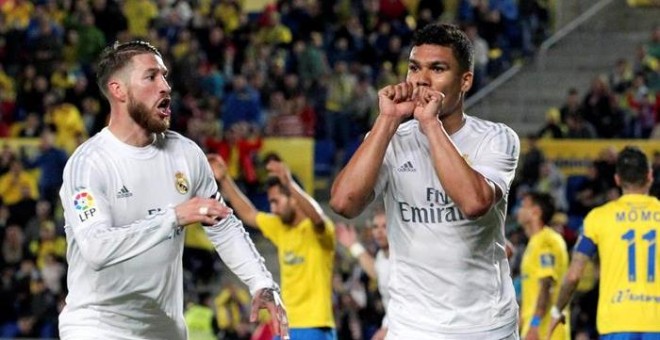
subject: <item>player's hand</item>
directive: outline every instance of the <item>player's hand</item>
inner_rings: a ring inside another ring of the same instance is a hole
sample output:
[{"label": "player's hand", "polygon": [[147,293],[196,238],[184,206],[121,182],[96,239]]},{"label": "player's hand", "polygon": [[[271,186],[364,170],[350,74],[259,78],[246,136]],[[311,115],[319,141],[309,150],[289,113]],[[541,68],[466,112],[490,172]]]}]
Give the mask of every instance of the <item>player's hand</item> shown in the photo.
[{"label": "player's hand", "polygon": [[525,337],[525,340],[538,340],[540,339],[539,332],[539,328],[537,327],[530,327]]},{"label": "player's hand", "polygon": [[220,182],[226,177],[228,172],[228,168],[225,162],[220,155],[216,154],[208,154],[207,159],[212,169],[216,181]]},{"label": "player's hand", "polygon": [[286,164],[280,161],[274,160],[270,160],[265,167],[267,171],[269,176],[275,176],[279,179],[283,186],[288,187],[293,181],[292,176],[290,170],[286,165]]},{"label": "player's hand", "polygon": [[232,209],[228,207],[223,203],[213,198],[207,198],[195,197],[176,206],[175,209],[178,225],[183,226],[198,222],[207,225],[214,225],[220,220],[232,214]]},{"label": "player's hand", "polygon": [[565,314],[564,316],[563,312],[559,318],[552,318],[551,321],[546,338],[547,340],[551,339],[553,333],[556,327],[561,323],[565,323],[566,321]]},{"label": "player's hand", "polygon": [[288,319],[286,311],[278,292],[269,288],[264,288],[257,291],[252,301],[250,317],[250,322],[257,322],[258,312],[261,309],[267,309],[273,321],[274,321],[275,333],[280,335],[280,340],[290,340]]},{"label": "player's hand", "polygon": [[357,242],[357,234],[353,225],[341,222],[337,222],[335,227],[337,239],[344,247],[349,248]]},{"label": "player's hand", "polygon": [[415,88],[414,93],[415,106],[414,113],[414,118],[418,120],[421,127],[430,122],[437,122],[445,95],[441,92],[437,91],[425,86],[420,86]]},{"label": "player's hand", "polygon": [[411,83],[404,82],[394,85],[390,85],[383,88],[378,92],[379,105],[380,115],[395,118],[401,121],[412,115],[415,108],[415,103],[413,100],[414,85]]}]

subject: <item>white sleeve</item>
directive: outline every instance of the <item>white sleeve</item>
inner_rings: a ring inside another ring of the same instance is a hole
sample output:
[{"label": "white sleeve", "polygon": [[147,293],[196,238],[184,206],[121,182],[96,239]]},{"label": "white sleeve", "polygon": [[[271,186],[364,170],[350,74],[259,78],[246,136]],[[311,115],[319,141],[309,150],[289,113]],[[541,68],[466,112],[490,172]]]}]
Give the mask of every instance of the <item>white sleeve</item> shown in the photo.
[{"label": "white sleeve", "polygon": [[173,207],[155,214],[146,216],[128,225],[115,225],[112,218],[112,208],[107,198],[107,193],[105,181],[102,170],[96,166],[89,155],[79,155],[73,157],[66,165],[63,177],[63,184],[60,191],[60,196],[64,210],[65,221],[79,247],[83,258],[96,271],[139,255],[167,239],[180,232]]},{"label": "white sleeve", "polygon": [[263,257],[259,254],[248,234],[245,230],[241,221],[232,214],[219,222],[213,226],[204,227],[209,238],[221,258],[234,274],[246,284],[253,296],[259,289],[268,288],[279,289],[273,279],[271,274],[265,266]]},{"label": "white sleeve", "polygon": [[472,165],[474,169],[496,185],[501,191],[504,197],[507,195],[509,187],[514,177],[520,151],[520,142],[516,133],[508,127],[505,127],[496,131],[492,136],[484,138],[482,145],[482,149]]},{"label": "white sleeve", "polygon": [[386,150],[386,154],[380,167],[377,176],[378,176],[374,187],[374,197],[380,196],[387,188],[389,180],[389,164],[387,154],[389,151],[389,146],[387,152]]},{"label": "white sleeve", "polygon": [[[259,289],[268,288],[279,289],[273,280],[271,274],[264,265],[264,260],[258,252],[240,220],[233,214],[211,226],[204,226],[207,235],[221,258],[234,274],[246,284],[253,296]],[[196,191],[198,196],[214,198],[224,203],[223,199],[219,192],[211,167],[202,150],[194,144],[197,160],[192,163],[198,166],[197,171],[200,179],[199,186]]]}]

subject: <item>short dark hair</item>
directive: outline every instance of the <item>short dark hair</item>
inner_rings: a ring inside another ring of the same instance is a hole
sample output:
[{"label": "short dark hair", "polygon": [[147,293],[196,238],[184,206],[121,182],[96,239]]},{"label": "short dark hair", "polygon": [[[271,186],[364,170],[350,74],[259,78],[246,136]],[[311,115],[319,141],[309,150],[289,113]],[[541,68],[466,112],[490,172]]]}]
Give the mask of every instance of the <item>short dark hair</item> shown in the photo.
[{"label": "short dark hair", "polygon": [[135,55],[150,53],[154,54],[160,57],[163,57],[156,47],[145,41],[136,40],[124,43],[120,43],[117,41],[111,46],[106,47],[100,54],[97,64],[97,84],[102,93],[107,97],[107,84],[108,80],[113,74],[127,65]]},{"label": "short dark hair", "polygon": [[267,152],[263,157],[262,163],[265,165],[269,162],[272,161],[276,161],[281,162],[282,160],[282,159],[278,153],[274,152]]},{"label": "short dark hair", "polygon": [[554,198],[550,195],[546,193],[532,191],[527,193],[526,196],[530,198],[534,205],[538,206],[541,210],[541,217],[542,221],[545,225],[549,224],[556,211],[555,202]]},{"label": "short dark hair", "polygon": [[627,184],[635,186],[642,186],[647,184],[648,180],[648,171],[651,169],[646,154],[637,147],[633,146],[626,146],[618,155],[616,165],[616,173],[619,177],[622,185]]},{"label": "short dark hair", "polygon": [[416,31],[413,35],[412,42],[412,46],[417,46],[425,44],[437,45],[451,48],[463,72],[470,71],[473,69],[474,57],[473,45],[465,33],[457,26],[452,24],[438,23],[431,23]]},{"label": "short dark hair", "polygon": [[292,194],[289,188],[284,185],[277,176],[272,176],[272,175],[267,177],[265,181],[265,185],[266,189],[269,189],[273,187],[279,187],[280,191],[285,195],[290,197]]}]

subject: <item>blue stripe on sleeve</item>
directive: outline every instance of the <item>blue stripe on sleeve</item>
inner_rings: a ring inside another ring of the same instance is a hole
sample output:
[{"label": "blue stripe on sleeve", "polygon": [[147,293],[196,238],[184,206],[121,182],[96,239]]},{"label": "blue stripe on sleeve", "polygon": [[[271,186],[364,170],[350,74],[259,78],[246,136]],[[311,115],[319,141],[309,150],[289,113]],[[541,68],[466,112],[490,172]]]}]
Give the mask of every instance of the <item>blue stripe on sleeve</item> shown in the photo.
[{"label": "blue stripe on sleeve", "polygon": [[590,257],[594,256],[597,252],[597,248],[594,242],[589,238],[583,235],[581,235],[575,246],[574,250],[582,253]]}]

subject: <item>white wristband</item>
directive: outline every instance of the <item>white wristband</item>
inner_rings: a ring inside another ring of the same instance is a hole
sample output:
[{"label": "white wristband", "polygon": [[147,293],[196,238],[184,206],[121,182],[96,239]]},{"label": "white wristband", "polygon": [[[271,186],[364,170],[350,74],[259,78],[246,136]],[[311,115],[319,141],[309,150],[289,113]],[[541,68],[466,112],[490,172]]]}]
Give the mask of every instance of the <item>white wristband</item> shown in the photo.
[{"label": "white wristband", "polygon": [[552,306],[551,310],[550,311],[551,318],[556,319],[560,319],[563,315],[562,313],[557,306]]},{"label": "white wristband", "polygon": [[366,252],[366,249],[358,242],[357,242],[350,246],[349,250],[352,256],[356,258],[357,258],[361,255]]}]

